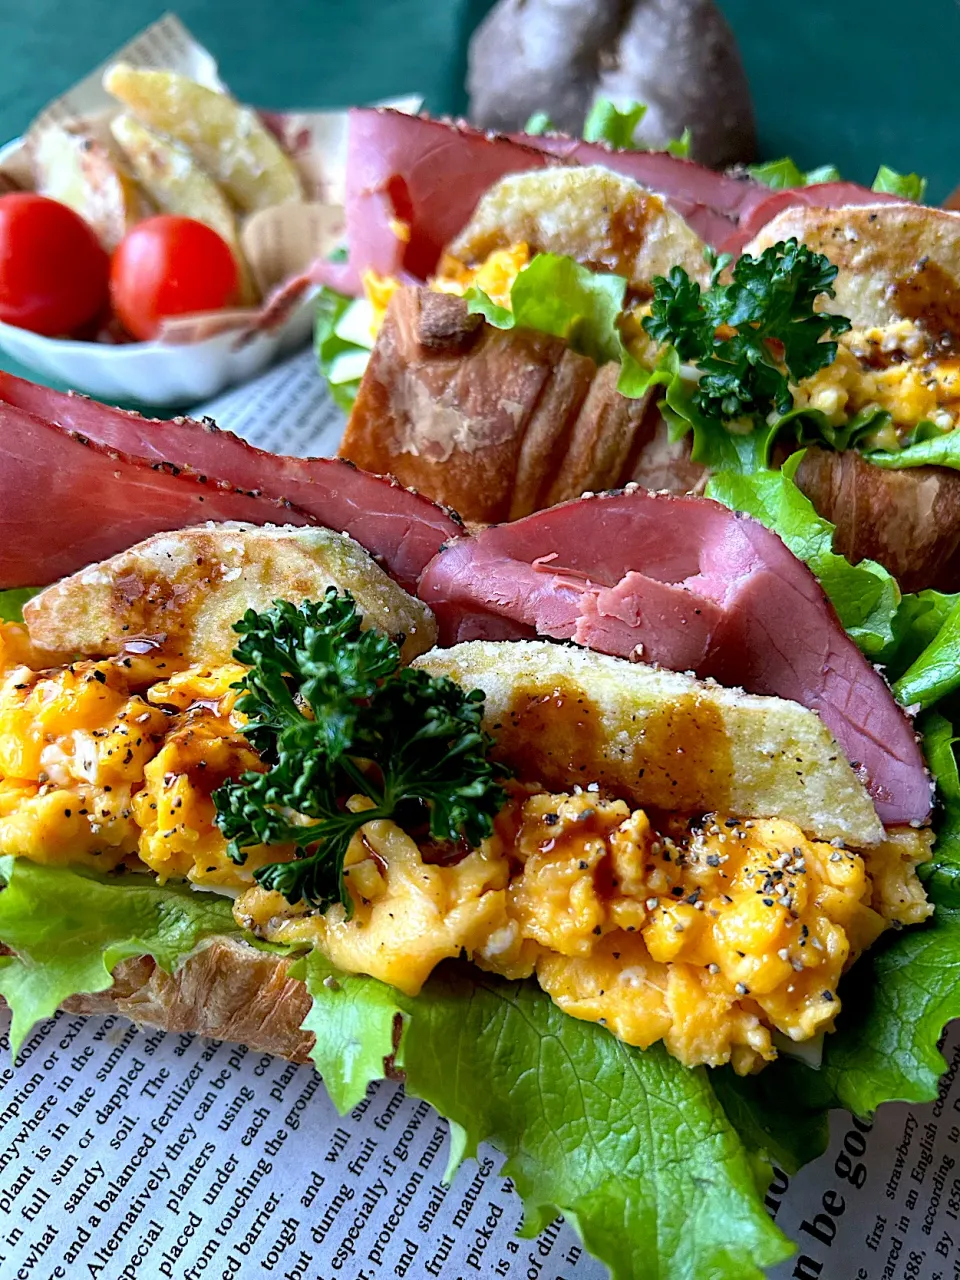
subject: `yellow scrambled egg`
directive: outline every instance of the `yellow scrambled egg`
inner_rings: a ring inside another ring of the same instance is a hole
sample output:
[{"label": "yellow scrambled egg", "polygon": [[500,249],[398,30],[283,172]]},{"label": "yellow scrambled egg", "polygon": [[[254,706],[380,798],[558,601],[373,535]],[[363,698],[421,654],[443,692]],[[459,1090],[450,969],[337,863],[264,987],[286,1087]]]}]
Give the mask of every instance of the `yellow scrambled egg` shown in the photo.
[{"label": "yellow scrambled egg", "polygon": [[[469,267],[446,254],[441,262],[438,275],[428,283],[433,290],[462,296],[475,285],[484,292],[497,304],[509,309],[511,304],[510,293],[517,275],[530,261],[529,248],[524,242],[500,250],[495,250],[478,267]],[[401,285],[395,277],[385,277],[369,270],[363,273],[362,281],[366,297],[372,306],[371,338],[375,338],[382,324],[390,299]]]},{"label": "yellow scrambled egg", "polygon": [[238,664],[180,669],[162,656],[128,656],[37,671],[23,628],[0,623],[0,854],[22,855],[44,863],[78,863],[106,871],[124,862],[145,862],[161,879],[186,878],[198,883],[235,889],[251,884],[256,866],[288,856],[288,850],[253,850],[242,868],[227,859],[225,842],[215,825],[212,793],[224,780],[264,767],[242,735],[243,717],[234,711],[236,693],[230,687],[244,671]]},{"label": "yellow scrambled egg", "polygon": [[[802,1042],[832,1027],[840,1006],[836,987],[844,970],[888,928],[920,922],[931,913],[915,869],[930,854],[928,832],[891,831],[885,844],[861,853],[807,839],[795,825],[775,819],[653,817],[590,788],[560,795],[516,783],[489,839],[473,851],[419,845],[391,821],[369,821],[353,839],[344,875],[355,908],[349,917],[340,903],[323,911],[293,904],[253,883],[254,868],[292,855],[290,849],[254,849],[241,867],[229,860],[210,797],[224,780],[263,766],[245,738],[232,687],[243,670],[235,664],[179,669],[158,655],[128,656],[40,670],[22,628],[0,623],[0,852],[45,862],[113,868],[123,862],[234,894],[237,922],[269,940],[318,947],[343,971],[367,973],[414,995],[440,960],[461,956],[508,979],[534,976],[561,1008],[576,1017],[605,1024],[623,1040],[645,1048],[659,1039],[686,1065],[728,1063],[747,1073],[775,1056],[775,1035]],[[355,796],[349,807],[363,810],[370,802]]]},{"label": "yellow scrambled egg", "polygon": [[[931,349],[929,337],[911,320],[903,320],[884,328],[852,331],[839,338],[837,360],[793,390],[796,405],[817,409],[824,413],[832,425],[840,425],[861,410],[875,406],[891,413],[894,429],[909,430],[925,419],[945,430],[955,427],[960,409],[960,364],[954,355]],[[896,438],[877,442],[896,448]]]},{"label": "yellow scrambled egg", "polygon": [[321,912],[290,905],[278,894],[255,887],[236,900],[237,921],[273,941],[316,946],[345,971],[368,973],[414,995],[440,960],[465,954],[481,967],[509,978],[535,977],[559,1006],[573,1016],[605,1024],[623,1040],[644,1048],[660,1039],[686,1065],[731,1063],[745,1073],[775,1057],[774,1032],[799,1042],[831,1029],[841,1005],[836,990],[841,974],[886,928],[923,921],[931,911],[916,875],[916,865],[930,856],[926,834],[902,830],[866,856],[806,838],[796,826],[780,820],[741,821],[712,816],[695,826],[673,820],[657,832],[645,813],[587,791],[560,796],[525,788],[500,816],[494,837],[456,862],[436,861],[390,821],[370,822],[350,848],[347,880],[355,908],[349,920],[340,904]]}]

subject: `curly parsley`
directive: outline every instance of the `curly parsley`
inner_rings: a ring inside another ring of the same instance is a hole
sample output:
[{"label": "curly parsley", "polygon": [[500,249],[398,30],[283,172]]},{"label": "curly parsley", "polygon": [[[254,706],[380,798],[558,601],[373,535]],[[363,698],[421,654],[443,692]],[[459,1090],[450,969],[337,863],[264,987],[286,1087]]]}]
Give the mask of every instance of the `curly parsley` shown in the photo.
[{"label": "curly parsley", "polygon": [[658,343],[674,347],[681,361],[696,364],[701,374],[692,403],[704,417],[728,423],[747,419],[760,426],[773,411],[782,416],[793,408],[789,387],[833,362],[837,353],[837,342],[828,340],[851,329],[846,317],[813,310],[818,296],[834,297],[837,268],[826,257],[791,239],[768,248],[757,258],[745,254],[734,263],[730,283],[720,284],[719,277],[730,259],[714,258],[711,286],[704,292],[681,267],[673,267],[667,277],[655,277],[652,313],[643,319],[643,328]]},{"label": "curly parsley", "polygon": [[[414,829],[425,827],[434,840],[464,840],[473,846],[492,833],[493,818],[506,800],[499,781],[507,772],[487,758],[491,740],[482,729],[483,692],[463,690],[452,680],[401,666],[400,646],[376,630],[363,630],[352,596],[329,587],[322,602],[278,602],[265,614],[251,610],[234,626],[241,639],[233,655],[251,669],[236,687],[243,691],[236,708],[250,718],[244,733],[269,767],[265,773],[249,772],[214,792],[218,826],[229,841],[229,857],[242,864],[249,846],[293,844],[295,859],[266,865],[254,872],[257,882],[293,901],[323,906],[339,898],[349,914],[353,903],[343,881],[343,863],[351,838],[365,822],[386,817]],[[355,813],[345,808],[348,797],[359,794],[370,798],[373,807]]]}]

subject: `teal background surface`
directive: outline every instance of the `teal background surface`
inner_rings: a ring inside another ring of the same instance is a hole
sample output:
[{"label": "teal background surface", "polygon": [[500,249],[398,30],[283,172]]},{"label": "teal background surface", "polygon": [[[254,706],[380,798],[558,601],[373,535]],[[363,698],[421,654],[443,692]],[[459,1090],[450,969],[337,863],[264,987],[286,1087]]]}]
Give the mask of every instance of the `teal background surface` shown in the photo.
[{"label": "teal background surface", "polygon": [[[830,161],[852,178],[870,181],[881,160],[897,169],[925,173],[931,178],[929,197],[938,202],[960,181],[960,74],[960,6],[953,0],[792,0],[719,0],[738,37],[753,92],[762,150],[767,158],[791,152],[803,168]],[[267,107],[334,106],[402,92],[422,91],[433,110],[460,110],[466,36],[489,6],[490,0],[180,0],[173,6],[190,29],[218,57],[223,75],[239,98]],[[149,0],[0,0],[0,140],[18,134],[45,102],[77,80],[165,9]]]}]

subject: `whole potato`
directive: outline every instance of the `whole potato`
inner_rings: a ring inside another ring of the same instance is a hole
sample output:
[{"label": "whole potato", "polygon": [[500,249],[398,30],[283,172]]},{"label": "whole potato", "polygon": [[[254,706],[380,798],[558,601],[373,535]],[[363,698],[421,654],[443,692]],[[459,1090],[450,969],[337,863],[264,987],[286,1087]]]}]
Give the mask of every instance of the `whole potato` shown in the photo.
[{"label": "whole potato", "polygon": [[715,168],[754,159],[756,145],[752,107],[747,83],[732,31],[711,0],[530,0],[499,0],[473,35],[470,45],[467,83],[470,119],[480,127],[505,131],[520,129],[533,112],[546,110],[557,129],[577,136],[595,97],[642,101],[649,107],[637,135],[647,146],[661,146],[688,126],[692,132],[692,157]]}]

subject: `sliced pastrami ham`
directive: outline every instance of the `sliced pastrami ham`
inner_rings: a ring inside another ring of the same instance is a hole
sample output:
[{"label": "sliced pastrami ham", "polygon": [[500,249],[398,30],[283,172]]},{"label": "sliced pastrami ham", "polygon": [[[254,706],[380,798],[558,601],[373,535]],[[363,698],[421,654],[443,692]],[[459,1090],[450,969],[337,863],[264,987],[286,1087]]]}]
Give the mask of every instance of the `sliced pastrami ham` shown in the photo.
[{"label": "sliced pastrami ham", "polygon": [[[350,535],[380,561],[401,586],[413,590],[420,571],[444,540],[461,533],[463,528],[449,513],[390,479],[360,471],[346,461],[326,458],[303,459],[266,453],[207,421],[200,423],[189,419],[149,420],[72,393],[59,393],[0,371],[0,513],[15,509],[23,490],[22,461],[15,460],[6,449],[6,422],[19,409],[99,447],[119,452],[149,468],[192,472],[194,488],[198,476],[253,495],[246,515],[196,517],[215,519],[242,519],[261,524],[278,520],[277,499],[301,509],[309,521]],[[110,521],[110,511],[125,498],[113,494],[121,486],[106,483],[98,492],[75,490],[75,522],[85,517],[94,528]],[[113,547],[114,552],[147,535],[181,526],[167,522]],[[34,498],[45,493],[42,482],[25,491]],[[0,548],[8,576],[11,569],[9,549]],[[28,564],[16,575],[35,583]],[[62,572],[73,572],[88,561],[80,560]],[[256,497],[270,499],[256,507]]]},{"label": "sliced pastrami ham", "polygon": [[289,503],[250,494],[180,467],[172,472],[161,463],[147,464],[116,450],[108,449],[11,404],[0,403],[0,589],[44,585],[125,549],[152,534],[217,520],[302,525],[318,523],[314,518]]},{"label": "sliced pastrami ham", "polygon": [[705,499],[635,491],[574,501],[451,543],[425,568],[418,593],[436,612],[443,644],[478,638],[521,638],[536,635],[571,641],[598,651],[715,678],[723,684],[792,699],[816,711],[861,773],[884,823],[923,822],[931,808],[930,784],[912,726],[878,673],[847,636],[814,576],[771,531],[752,519]]}]

